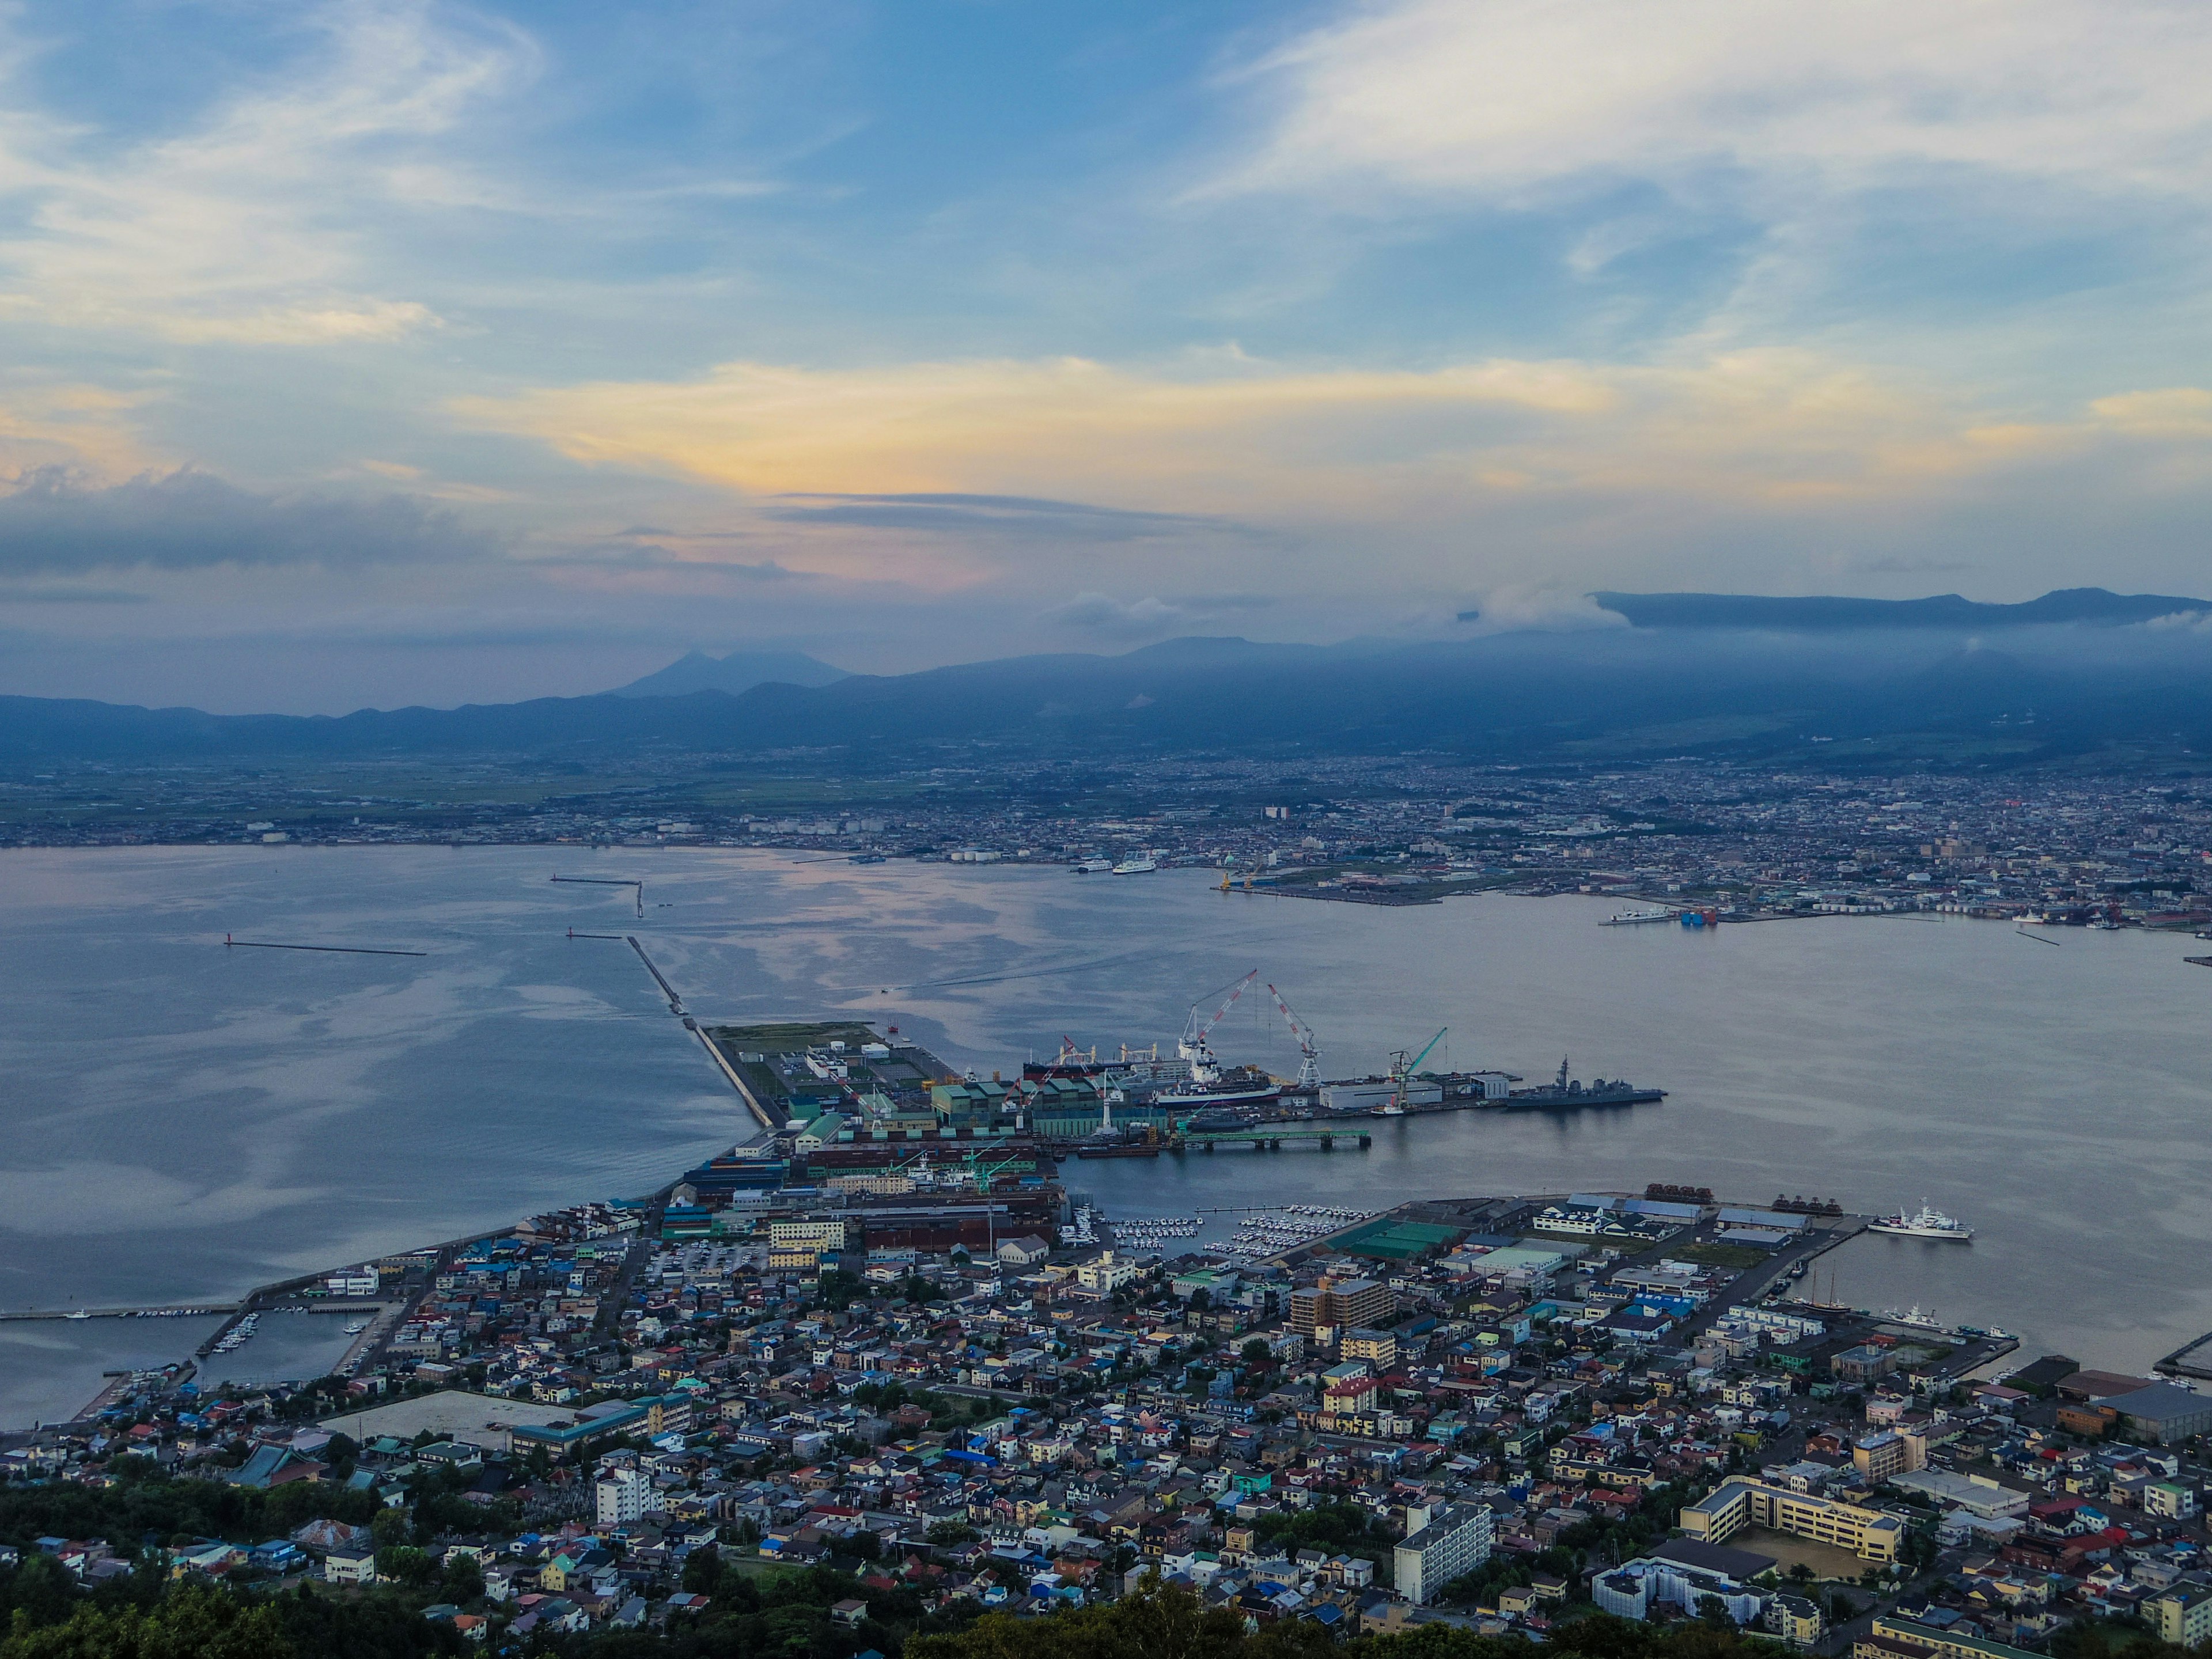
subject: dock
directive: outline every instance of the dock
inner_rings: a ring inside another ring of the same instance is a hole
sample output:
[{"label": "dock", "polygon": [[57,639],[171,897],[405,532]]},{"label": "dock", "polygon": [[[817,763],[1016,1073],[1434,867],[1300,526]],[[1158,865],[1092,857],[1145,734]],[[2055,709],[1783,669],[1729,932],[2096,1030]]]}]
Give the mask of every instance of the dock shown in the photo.
[{"label": "dock", "polygon": [[1191,1128],[1176,1131],[1165,1140],[1168,1150],[1179,1155],[1192,1147],[1210,1154],[1221,1144],[1249,1145],[1254,1151],[1283,1151],[1285,1143],[1316,1145],[1322,1152],[1333,1151],[1336,1140],[1355,1141],[1360,1150],[1368,1150],[1372,1145],[1372,1131],[1347,1125],[1262,1121],[1250,1125],[1206,1130]]},{"label": "dock", "polygon": [[106,1318],[156,1318],[220,1315],[234,1316],[242,1311],[243,1304],[233,1301],[195,1304],[70,1309],[33,1309],[0,1310],[0,1322],[102,1319]]},{"label": "dock", "polygon": [[2212,1381],[2212,1332],[2200,1336],[2154,1362],[2152,1370],[2160,1376]]}]

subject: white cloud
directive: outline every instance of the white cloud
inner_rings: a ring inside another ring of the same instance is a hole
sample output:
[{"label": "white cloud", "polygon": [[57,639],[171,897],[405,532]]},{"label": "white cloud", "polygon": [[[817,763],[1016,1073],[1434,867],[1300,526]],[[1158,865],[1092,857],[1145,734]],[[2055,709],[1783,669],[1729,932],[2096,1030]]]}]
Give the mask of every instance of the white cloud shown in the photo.
[{"label": "white cloud", "polygon": [[2212,128],[2212,9],[2160,0],[1882,0],[1811,5],[1782,0],[1400,0],[1358,7],[1349,17],[1294,37],[1250,71],[1284,96],[1281,119],[1230,181],[1246,187],[1401,187],[1522,200],[1565,186],[1632,179],[1678,185],[1718,169],[1814,189],[1893,182],[1948,167],[2200,199],[2212,194],[2206,139]]},{"label": "white cloud", "polygon": [[[18,319],[66,326],[143,332],[183,342],[285,345],[395,339],[438,321],[421,299],[373,292],[369,222],[425,204],[414,194],[429,175],[418,154],[433,150],[473,108],[531,75],[535,51],[516,30],[472,18],[456,23],[426,0],[369,0],[313,8],[302,21],[313,46],[304,58],[222,101],[193,127],[112,152],[112,138],[33,113],[17,87],[18,113],[0,125],[0,198],[12,201],[15,228],[0,237],[0,307]],[[20,81],[27,54],[20,44],[0,38],[0,74]],[[462,192],[451,182],[430,203]]]}]

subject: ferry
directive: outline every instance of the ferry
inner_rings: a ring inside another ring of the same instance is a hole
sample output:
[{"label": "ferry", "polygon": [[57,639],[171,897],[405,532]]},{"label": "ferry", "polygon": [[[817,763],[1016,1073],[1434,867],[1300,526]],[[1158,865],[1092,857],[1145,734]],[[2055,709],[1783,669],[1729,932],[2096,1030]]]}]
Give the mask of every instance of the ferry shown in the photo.
[{"label": "ferry", "polygon": [[1159,868],[1157,862],[1149,857],[1126,860],[1110,867],[1110,872],[1115,875],[1129,875],[1151,872]]},{"label": "ferry", "polygon": [[1602,921],[1598,925],[1606,926],[1628,926],[1665,922],[1673,920],[1675,913],[1662,909],[1641,911],[1621,911]]},{"label": "ferry", "polygon": [[1112,872],[1115,867],[1112,861],[1103,858],[1092,858],[1080,861],[1073,866],[1074,872],[1080,874]]},{"label": "ferry", "polygon": [[1901,1211],[1869,1223],[1869,1231],[1906,1237],[1950,1242],[1971,1242],[1973,1231],[1958,1220],[1936,1211],[1924,1200],[1918,1213],[1909,1215]]}]

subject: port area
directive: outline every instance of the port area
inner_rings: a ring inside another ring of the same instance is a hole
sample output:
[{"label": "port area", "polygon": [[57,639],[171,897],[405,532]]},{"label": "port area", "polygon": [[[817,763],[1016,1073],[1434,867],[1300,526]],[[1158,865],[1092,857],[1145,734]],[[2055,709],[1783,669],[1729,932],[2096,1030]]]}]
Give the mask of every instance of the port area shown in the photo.
[{"label": "port area", "polygon": [[1663,1103],[1666,1091],[1620,1080],[1571,1079],[1564,1060],[1557,1076],[1529,1088],[1519,1074],[1503,1071],[1431,1071],[1324,1082],[1278,1079],[1247,1067],[1230,1068],[1211,1089],[1187,1061],[1162,1057],[1158,1045],[1109,1056],[1066,1045],[1055,1058],[981,1072],[957,1070],[892,1027],[842,1019],[722,1025],[691,1023],[722,1073],[775,1144],[796,1153],[824,1154],[824,1165],[879,1161],[866,1150],[901,1147],[916,1172],[941,1171],[950,1163],[991,1162],[990,1148],[1015,1161],[1155,1157],[1221,1149],[1341,1151],[1370,1148],[1378,1127],[1392,1119],[1468,1110],[1565,1112],[1618,1109]]},{"label": "port area", "polygon": [[1948,1384],[1982,1371],[2018,1349],[2018,1340],[2002,1331],[1942,1324],[1914,1310],[1863,1310],[1819,1297],[1818,1259],[1863,1232],[1875,1218],[1826,1207],[1784,1210],[1714,1198],[1708,1190],[1653,1185],[1642,1193],[1594,1192],[1412,1201],[1248,1261],[1296,1277],[1346,1258],[1371,1261],[1378,1275],[1409,1263],[1462,1267],[1472,1283],[1517,1274],[1560,1316],[1595,1322],[1611,1336],[1707,1365],[1757,1352],[1784,1373],[1866,1385],[1892,1375]]}]

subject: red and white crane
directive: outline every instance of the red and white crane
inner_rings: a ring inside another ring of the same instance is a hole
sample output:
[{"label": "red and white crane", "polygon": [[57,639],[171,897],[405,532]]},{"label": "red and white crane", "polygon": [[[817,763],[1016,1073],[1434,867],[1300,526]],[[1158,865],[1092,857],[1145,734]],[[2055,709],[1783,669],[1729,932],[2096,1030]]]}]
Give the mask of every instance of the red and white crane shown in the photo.
[{"label": "red and white crane", "polygon": [[1210,1084],[1219,1079],[1220,1066],[1208,1042],[1210,1034],[1252,982],[1259,978],[1260,969],[1255,968],[1229,988],[1225,999],[1210,1018],[1200,1021],[1200,1004],[1192,1004],[1184,1034],[1178,1042],[1178,1056],[1189,1066],[1191,1079],[1195,1083]]}]

